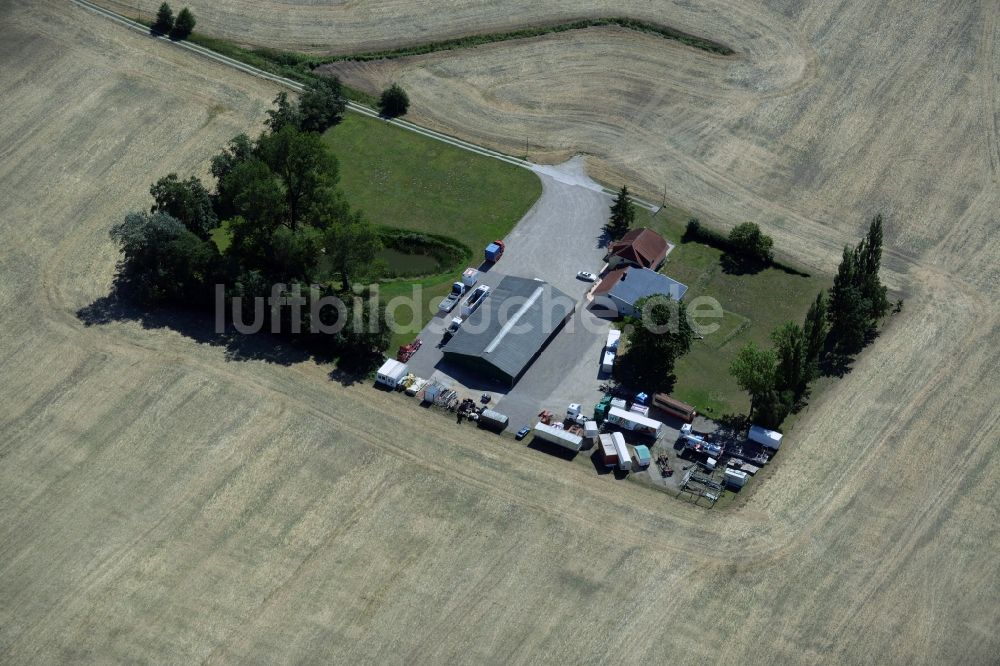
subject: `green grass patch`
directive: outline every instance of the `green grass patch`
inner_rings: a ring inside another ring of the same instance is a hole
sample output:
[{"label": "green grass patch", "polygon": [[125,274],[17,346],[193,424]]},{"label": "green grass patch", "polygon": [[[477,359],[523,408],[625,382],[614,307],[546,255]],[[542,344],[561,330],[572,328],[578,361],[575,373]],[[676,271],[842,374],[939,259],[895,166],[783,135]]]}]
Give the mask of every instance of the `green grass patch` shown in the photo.
[{"label": "green grass patch", "polygon": [[475,264],[486,244],[505,235],[541,195],[541,180],[527,170],[487,157],[481,156],[400,128],[381,120],[353,114],[325,133],[324,138],[340,162],[340,183],[349,202],[361,210],[374,224],[455,238],[471,250]]},{"label": "green grass patch", "polygon": [[700,295],[715,298],[723,309],[722,319],[703,319],[704,324],[718,324],[717,330],[694,342],[691,352],[679,360],[675,369],[678,380],[673,393],[676,397],[695,406],[708,417],[715,418],[728,413],[745,413],[749,408],[749,398],[738,386],[729,373],[729,366],[740,348],[750,341],[771,348],[770,334],[778,326],[788,321],[802,323],[809,306],[819,290],[830,287],[830,278],[771,267],[752,274],[733,274],[724,272],[722,262],[723,251],[698,242],[681,243],[688,215],[678,208],[666,208],[655,216],[642,209],[637,210],[636,226],[650,226],[676,246],[660,271],[690,287],[684,298],[690,307]]},{"label": "green grass patch", "polygon": [[[507,234],[541,195],[541,182],[536,175],[522,168],[469,152],[397,127],[381,120],[353,114],[345,117],[343,122],[327,131],[324,138],[340,162],[340,185],[351,205],[363,211],[368,219],[377,225],[455,239],[467,250],[461,261],[438,274],[415,279],[383,282],[380,291],[384,304],[396,296],[413,294],[419,305],[419,328],[426,324],[436,312],[435,301],[445,295],[466,265],[478,266],[482,260],[482,251],[488,243]],[[390,351],[415,336],[411,332],[396,334]],[[404,312],[400,310],[397,317],[401,323],[410,323]]]}]

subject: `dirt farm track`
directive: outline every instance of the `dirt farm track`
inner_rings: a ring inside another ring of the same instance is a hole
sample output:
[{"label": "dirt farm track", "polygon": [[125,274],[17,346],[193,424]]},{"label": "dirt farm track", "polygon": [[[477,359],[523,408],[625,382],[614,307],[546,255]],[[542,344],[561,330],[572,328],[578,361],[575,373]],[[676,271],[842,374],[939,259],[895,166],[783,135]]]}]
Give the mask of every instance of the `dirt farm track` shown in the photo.
[{"label": "dirt farm track", "polygon": [[[591,31],[344,71],[361,83],[398,79],[411,91],[418,120],[497,147],[523,145],[525,133],[547,159],[576,149],[589,155],[596,176],[634,179],[715,221],[758,220],[789,253],[810,266],[829,269],[872,211],[889,215],[886,280],[907,297],[905,308],[868,353],[799,422],[770,479],[736,510],[708,512],[509,444],[497,445],[395,396],[331,381],[327,366],[234,359],[225,349],[136,316],[89,325],[78,312],[107,294],[116,258],[106,231],[125,211],[145,206],[149,182],[170,171],[203,173],[218,146],[239,131],[257,131],[275,87],[114,25],[65,1],[45,1],[0,4],[0,538],[0,662],[63,662],[626,663],[996,663],[1000,620],[1000,390],[1000,281],[999,8],[997,3],[924,1],[632,3],[678,27],[728,42],[743,55],[726,61],[619,31]],[[408,19],[422,38],[503,27],[523,4],[526,22],[563,18],[581,4],[602,15],[599,3],[442,3],[447,11],[422,3],[259,3],[238,36],[230,1],[190,3],[207,28],[252,42],[323,50],[385,46]],[[600,81],[596,56],[618,63],[625,75]]]}]

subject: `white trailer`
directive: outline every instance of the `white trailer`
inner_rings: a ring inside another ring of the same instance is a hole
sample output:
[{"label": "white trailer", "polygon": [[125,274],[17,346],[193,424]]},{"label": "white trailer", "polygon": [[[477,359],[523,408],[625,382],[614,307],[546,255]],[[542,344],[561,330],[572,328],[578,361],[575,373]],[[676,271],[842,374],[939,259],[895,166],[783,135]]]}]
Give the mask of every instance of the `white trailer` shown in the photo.
[{"label": "white trailer", "polygon": [[612,327],[608,334],[605,348],[609,351],[617,352],[617,351],[621,336],[621,331]]},{"label": "white trailer", "polygon": [[376,382],[384,385],[395,390],[407,373],[407,365],[394,359],[389,359],[377,371]]},{"label": "white trailer", "polygon": [[633,432],[649,436],[654,439],[658,439],[662,433],[664,427],[662,423],[636,413],[627,411],[618,407],[611,407],[608,413],[607,422]]},{"label": "white trailer", "polygon": [[575,452],[579,452],[582,447],[583,439],[579,436],[571,433],[561,428],[559,428],[539,422],[535,425],[533,433],[535,437],[568,449]]},{"label": "white trailer", "polygon": [[775,451],[779,449],[783,435],[779,432],[771,430],[755,425],[751,425],[748,435],[748,439],[759,444]]},{"label": "white trailer", "polygon": [[611,373],[616,359],[617,351],[621,335],[621,331],[617,329],[611,329],[608,334],[606,345],[603,351],[601,369],[603,373]]},{"label": "white trailer", "polygon": [[632,466],[631,455],[629,451],[622,432],[613,432],[611,435],[618,459],[618,468],[623,471],[630,471]]},{"label": "white trailer", "polygon": [[605,373],[612,373],[613,371],[616,354],[612,351],[605,350],[603,354],[601,366],[601,371]]}]

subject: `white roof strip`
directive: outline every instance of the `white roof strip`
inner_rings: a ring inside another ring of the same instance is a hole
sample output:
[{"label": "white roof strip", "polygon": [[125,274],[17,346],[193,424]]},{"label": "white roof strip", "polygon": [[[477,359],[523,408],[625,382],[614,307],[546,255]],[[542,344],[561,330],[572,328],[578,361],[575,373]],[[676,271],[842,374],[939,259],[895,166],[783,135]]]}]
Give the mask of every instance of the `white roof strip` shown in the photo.
[{"label": "white roof strip", "polygon": [[506,335],[517,323],[523,315],[534,303],[541,295],[544,291],[544,287],[538,287],[518,310],[514,315],[501,329],[484,350],[484,353],[491,353],[500,343]]}]

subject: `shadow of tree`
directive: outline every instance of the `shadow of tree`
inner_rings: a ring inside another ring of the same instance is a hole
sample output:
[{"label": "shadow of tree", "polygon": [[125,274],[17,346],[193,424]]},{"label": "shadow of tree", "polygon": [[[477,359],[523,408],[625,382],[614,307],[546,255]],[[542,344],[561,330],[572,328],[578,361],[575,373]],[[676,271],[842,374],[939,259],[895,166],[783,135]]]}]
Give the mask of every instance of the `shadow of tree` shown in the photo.
[{"label": "shadow of tree", "polygon": [[716,441],[726,446],[732,445],[744,439],[744,434],[750,426],[749,417],[744,414],[724,414],[716,420],[718,427],[716,431],[712,433],[712,440]]},{"label": "shadow of tree", "polygon": [[222,348],[227,361],[260,361],[286,366],[311,360],[318,364],[338,362],[329,377],[347,387],[366,379],[381,357],[357,357],[346,355],[338,359],[331,336],[318,334],[304,338],[284,337],[267,333],[245,334],[238,331],[229,323],[219,332],[213,317],[208,311],[182,309],[168,305],[150,306],[138,303],[116,290],[78,310],[75,315],[86,326],[102,326],[117,322],[135,322],[147,330],[171,330],[199,343]]},{"label": "shadow of tree", "polygon": [[732,275],[753,275],[759,273],[770,265],[766,262],[729,252],[725,252],[719,259],[720,267],[724,273]]}]

